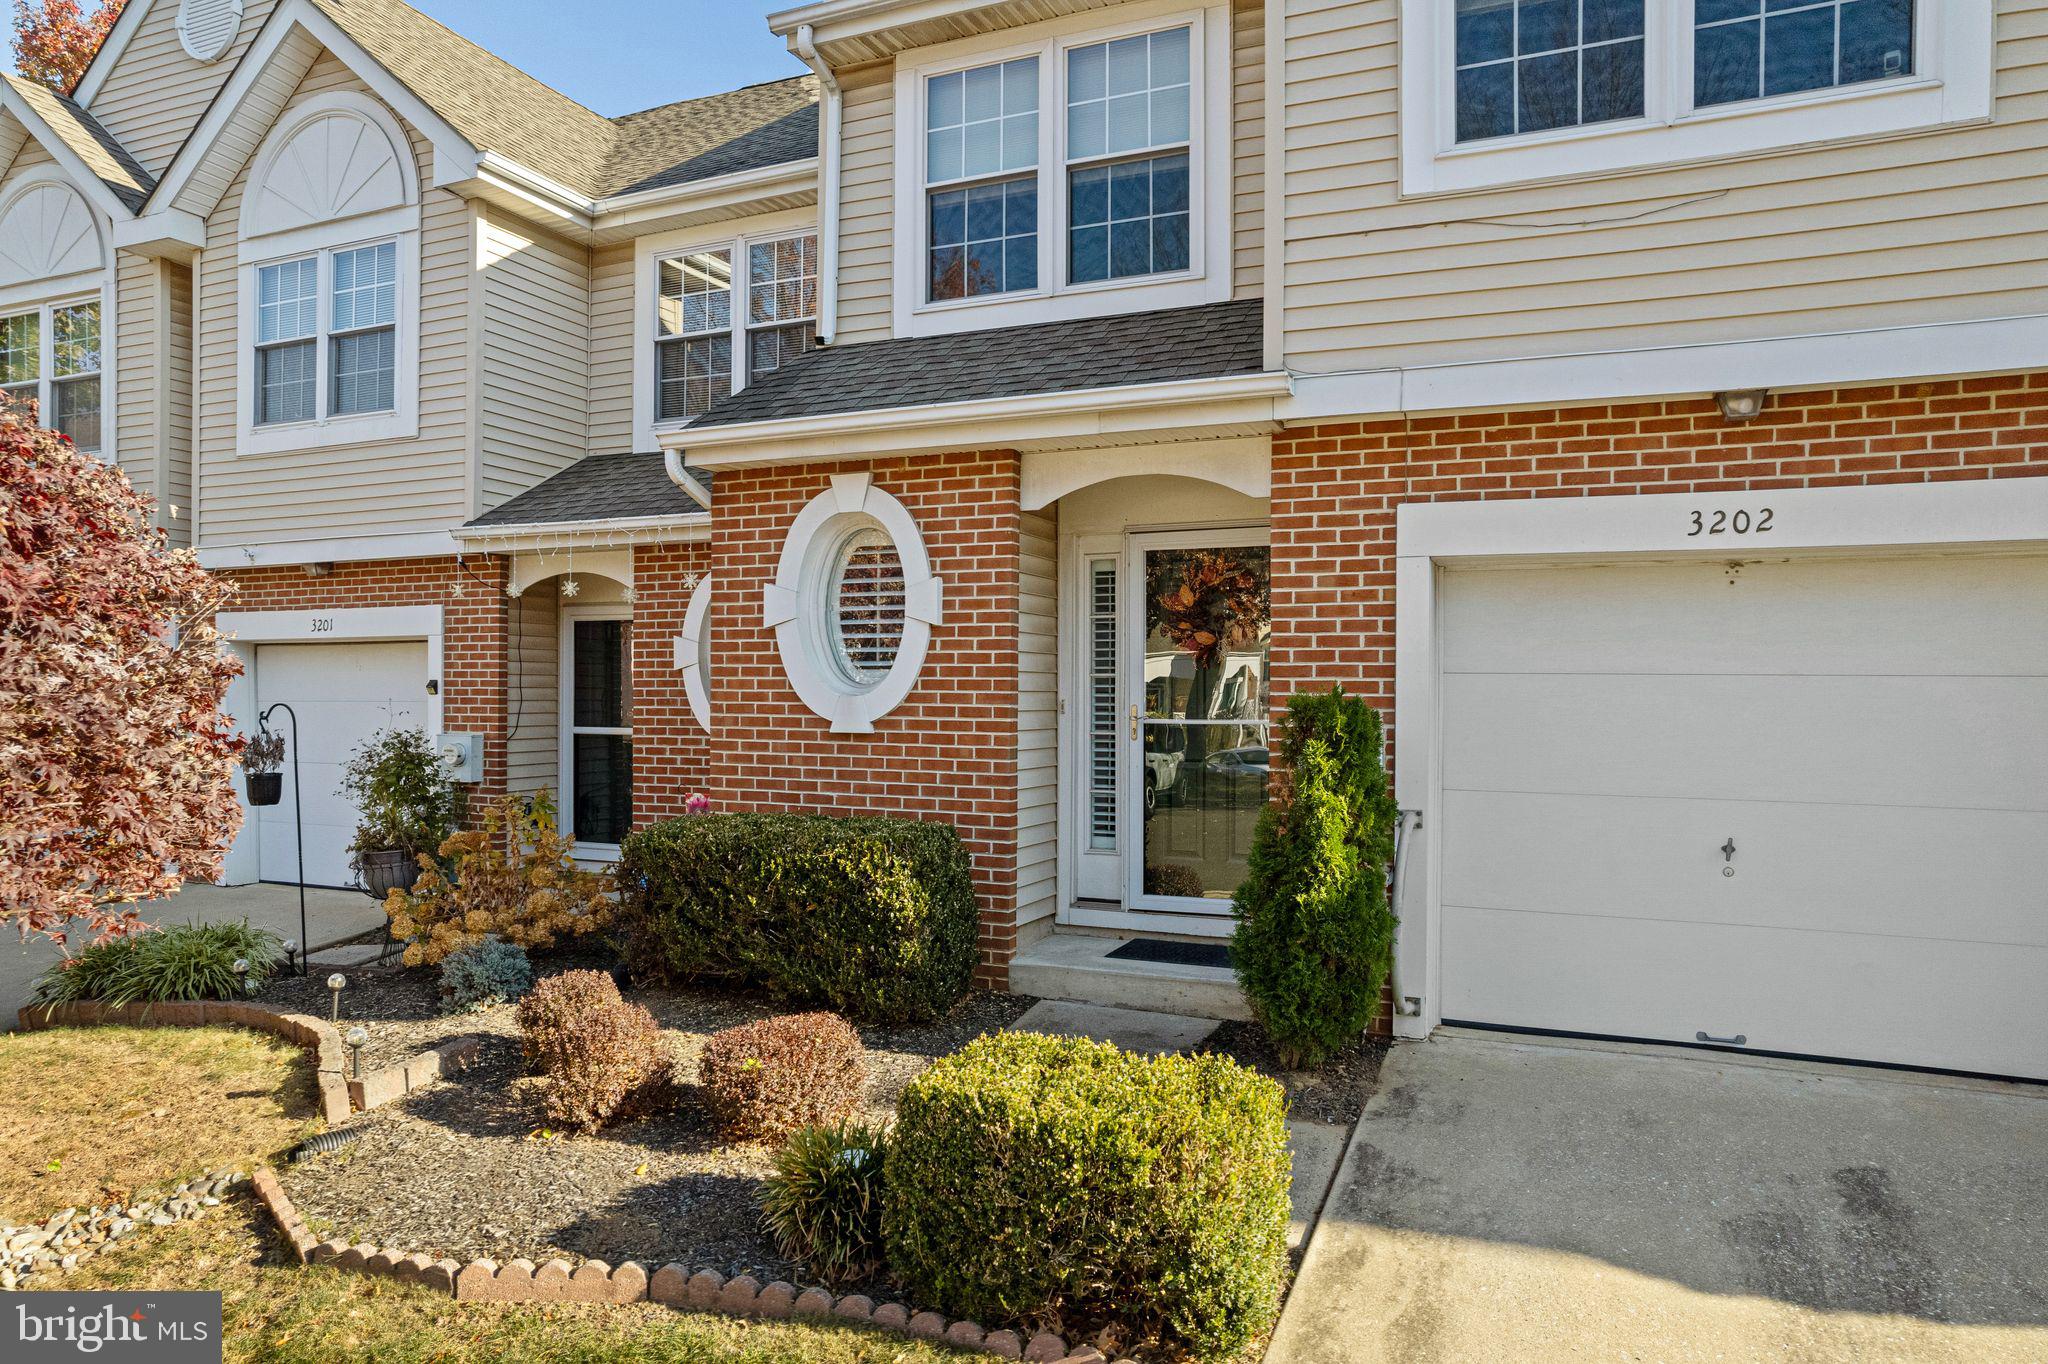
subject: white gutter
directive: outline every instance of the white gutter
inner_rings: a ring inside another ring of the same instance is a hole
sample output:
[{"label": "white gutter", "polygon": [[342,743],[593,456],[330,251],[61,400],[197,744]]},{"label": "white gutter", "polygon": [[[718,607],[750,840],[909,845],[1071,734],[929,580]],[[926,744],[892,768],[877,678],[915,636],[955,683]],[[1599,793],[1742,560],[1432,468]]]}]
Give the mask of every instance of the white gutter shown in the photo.
[{"label": "white gutter", "polygon": [[694,513],[675,516],[605,518],[571,521],[460,527],[451,533],[466,552],[512,552],[560,548],[625,547],[630,545],[702,540],[710,534],[710,516]]},{"label": "white gutter", "polygon": [[819,81],[821,90],[821,179],[819,213],[821,248],[821,293],[817,326],[817,343],[828,346],[835,338],[838,304],[840,170],[843,111],[843,93],[828,63],[817,52],[813,27],[807,23],[798,28],[792,43],[794,53],[809,66]]},{"label": "white gutter", "polygon": [[684,451],[680,447],[664,449],[664,466],[668,476],[674,484],[708,512],[712,505],[710,491],[684,467]]}]

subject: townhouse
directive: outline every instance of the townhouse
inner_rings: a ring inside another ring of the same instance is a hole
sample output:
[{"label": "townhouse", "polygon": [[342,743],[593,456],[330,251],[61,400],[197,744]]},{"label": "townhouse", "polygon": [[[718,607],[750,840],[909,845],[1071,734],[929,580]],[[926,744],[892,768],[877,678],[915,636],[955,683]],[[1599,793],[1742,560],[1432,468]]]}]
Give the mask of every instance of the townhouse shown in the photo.
[{"label": "townhouse", "polygon": [[[820,0],[769,20],[811,76],[603,120],[391,0],[134,0],[73,102],[10,83],[0,150],[0,302],[7,378],[161,497],[170,529],[244,589],[229,624],[251,669],[236,709],[289,700],[303,719],[310,880],[345,881],[350,812],[333,792],[335,767],[367,732],[403,720],[442,733],[478,792],[550,786],[592,856],[700,790],[720,806],[884,813],[953,822],[976,856],[987,985],[1220,1013],[1242,1010],[1216,954],[1268,780],[1268,727],[1291,693],[1341,683],[1387,709],[1404,827],[1394,1030],[1418,1037],[1447,1020],[2043,1078],[2048,1060],[2048,366],[2048,3],[1990,0]],[[243,834],[234,877],[295,876],[286,806]]]}]

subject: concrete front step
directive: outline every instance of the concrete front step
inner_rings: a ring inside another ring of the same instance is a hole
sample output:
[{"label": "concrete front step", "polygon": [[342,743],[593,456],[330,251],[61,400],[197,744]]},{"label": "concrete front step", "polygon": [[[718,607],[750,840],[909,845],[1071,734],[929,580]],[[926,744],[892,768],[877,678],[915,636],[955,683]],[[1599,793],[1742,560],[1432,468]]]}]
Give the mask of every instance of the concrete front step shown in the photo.
[{"label": "concrete front step", "polygon": [[1128,938],[1056,932],[1021,950],[1010,962],[1010,988],[1017,993],[1049,999],[1222,1020],[1249,1020],[1252,1016],[1232,971],[1221,968],[1108,958]]}]

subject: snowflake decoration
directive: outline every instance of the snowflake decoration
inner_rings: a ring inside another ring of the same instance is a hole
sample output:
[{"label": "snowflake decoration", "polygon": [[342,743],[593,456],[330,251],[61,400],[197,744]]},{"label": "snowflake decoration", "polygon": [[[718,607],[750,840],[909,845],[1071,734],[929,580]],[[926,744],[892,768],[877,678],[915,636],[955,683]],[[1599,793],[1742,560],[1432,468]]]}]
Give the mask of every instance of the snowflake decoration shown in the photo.
[{"label": "snowflake decoration", "polygon": [[580,594],[580,583],[572,577],[565,577],[561,584],[561,595],[566,598],[574,598]]},{"label": "snowflake decoration", "polygon": [[627,585],[622,591],[622,595],[625,602],[629,604],[633,604],[637,602],[638,597],[637,588],[631,585]]},{"label": "snowflake decoration", "polygon": [[685,590],[695,590],[700,582],[700,575],[694,571],[690,571],[683,574],[682,583]]}]

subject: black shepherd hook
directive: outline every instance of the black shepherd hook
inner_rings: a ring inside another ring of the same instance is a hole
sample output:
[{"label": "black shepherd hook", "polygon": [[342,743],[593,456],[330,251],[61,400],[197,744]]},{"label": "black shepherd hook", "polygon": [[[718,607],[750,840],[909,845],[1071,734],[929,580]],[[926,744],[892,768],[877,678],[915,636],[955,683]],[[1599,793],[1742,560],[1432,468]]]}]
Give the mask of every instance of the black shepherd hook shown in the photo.
[{"label": "black shepherd hook", "polygon": [[287,703],[278,702],[263,710],[259,716],[259,731],[269,734],[268,720],[276,711],[283,710],[291,721],[291,751],[293,775],[295,833],[297,846],[298,895],[301,924],[299,963],[299,973],[303,976],[309,973],[310,940],[308,935],[303,858],[303,805],[301,797],[299,746],[295,712]]}]

